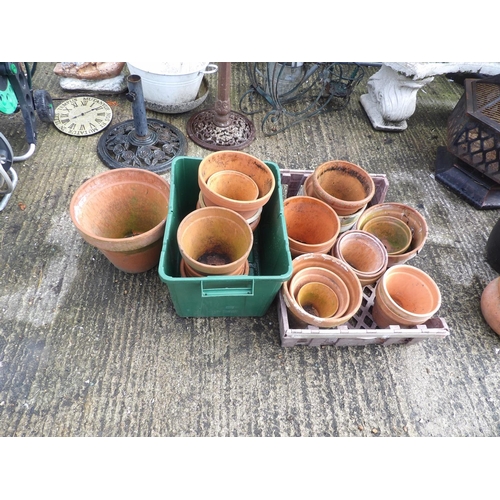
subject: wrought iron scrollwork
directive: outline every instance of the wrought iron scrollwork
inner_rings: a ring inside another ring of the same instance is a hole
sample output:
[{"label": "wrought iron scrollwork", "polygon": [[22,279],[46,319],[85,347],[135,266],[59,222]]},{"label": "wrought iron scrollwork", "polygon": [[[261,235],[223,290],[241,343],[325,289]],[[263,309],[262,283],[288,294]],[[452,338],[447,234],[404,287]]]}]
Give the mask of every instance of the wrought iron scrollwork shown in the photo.
[{"label": "wrought iron scrollwork", "polygon": [[250,83],[250,88],[241,98],[239,104],[241,112],[250,115],[266,112],[262,122],[262,130],[265,136],[275,135],[300,122],[325,111],[338,110],[343,109],[349,102],[353,90],[362,79],[365,73],[362,67],[356,63],[321,63],[317,62],[301,63],[247,63],[246,68]]}]

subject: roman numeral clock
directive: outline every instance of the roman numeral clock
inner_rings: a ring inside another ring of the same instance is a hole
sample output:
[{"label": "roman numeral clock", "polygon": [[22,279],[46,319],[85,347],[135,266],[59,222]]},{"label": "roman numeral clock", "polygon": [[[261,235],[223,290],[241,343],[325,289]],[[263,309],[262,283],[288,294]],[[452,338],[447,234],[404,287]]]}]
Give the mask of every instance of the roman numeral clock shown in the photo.
[{"label": "roman numeral clock", "polygon": [[87,136],[95,134],[106,128],[112,120],[112,111],[110,107],[106,102],[91,96],[79,96],[65,101],[58,106],[55,111],[54,125],[62,132],[74,136]]}]

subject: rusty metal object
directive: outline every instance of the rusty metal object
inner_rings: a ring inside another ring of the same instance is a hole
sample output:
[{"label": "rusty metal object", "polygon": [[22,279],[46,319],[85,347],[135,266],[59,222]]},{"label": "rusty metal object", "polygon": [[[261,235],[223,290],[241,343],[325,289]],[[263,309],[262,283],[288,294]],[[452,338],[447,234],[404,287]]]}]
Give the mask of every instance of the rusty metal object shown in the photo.
[{"label": "rusty metal object", "polygon": [[202,110],[191,117],[187,124],[187,132],[190,139],[203,148],[216,151],[221,150],[242,150],[255,139],[255,128],[252,122],[241,114],[231,110],[230,91],[231,63],[219,63],[218,82],[218,96],[213,109]]}]

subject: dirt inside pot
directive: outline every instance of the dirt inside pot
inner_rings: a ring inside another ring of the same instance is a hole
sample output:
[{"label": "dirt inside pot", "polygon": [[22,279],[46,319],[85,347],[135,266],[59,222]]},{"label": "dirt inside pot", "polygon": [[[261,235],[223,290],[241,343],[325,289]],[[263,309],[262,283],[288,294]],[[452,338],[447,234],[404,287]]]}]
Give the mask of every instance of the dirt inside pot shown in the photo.
[{"label": "dirt inside pot", "polygon": [[197,261],[203,264],[210,265],[224,265],[228,264],[233,261],[229,255],[225,253],[216,252],[212,251],[207,251],[198,258]]}]

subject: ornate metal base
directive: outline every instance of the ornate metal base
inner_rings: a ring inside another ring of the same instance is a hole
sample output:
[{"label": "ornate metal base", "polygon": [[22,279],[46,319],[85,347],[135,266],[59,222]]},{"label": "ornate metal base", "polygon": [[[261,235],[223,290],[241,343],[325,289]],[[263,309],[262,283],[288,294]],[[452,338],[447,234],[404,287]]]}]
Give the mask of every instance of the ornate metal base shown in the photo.
[{"label": "ornate metal base", "polygon": [[243,149],[251,143],[255,137],[255,128],[252,122],[239,113],[230,110],[227,119],[228,124],[225,126],[217,126],[216,121],[217,115],[215,109],[210,109],[201,111],[193,115],[189,120],[187,124],[187,132],[190,139],[200,146],[207,149],[215,151],[226,150],[239,150]]},{"label": "ornate metal base", "polygon": [[164,173],[170,169],[173,159],[177,156],[185,155],[187,150],[186,138],[180,130],[170,124],[154,119],[147,119],[149,134],[144,137],[140,137],[135,133],[134,120],[128,120],[117,125],[105,132],[101,137],[98,144],[98,154],[101,160],[110,168],[120,168],[131,167],[149,170],[158,174]]}]

